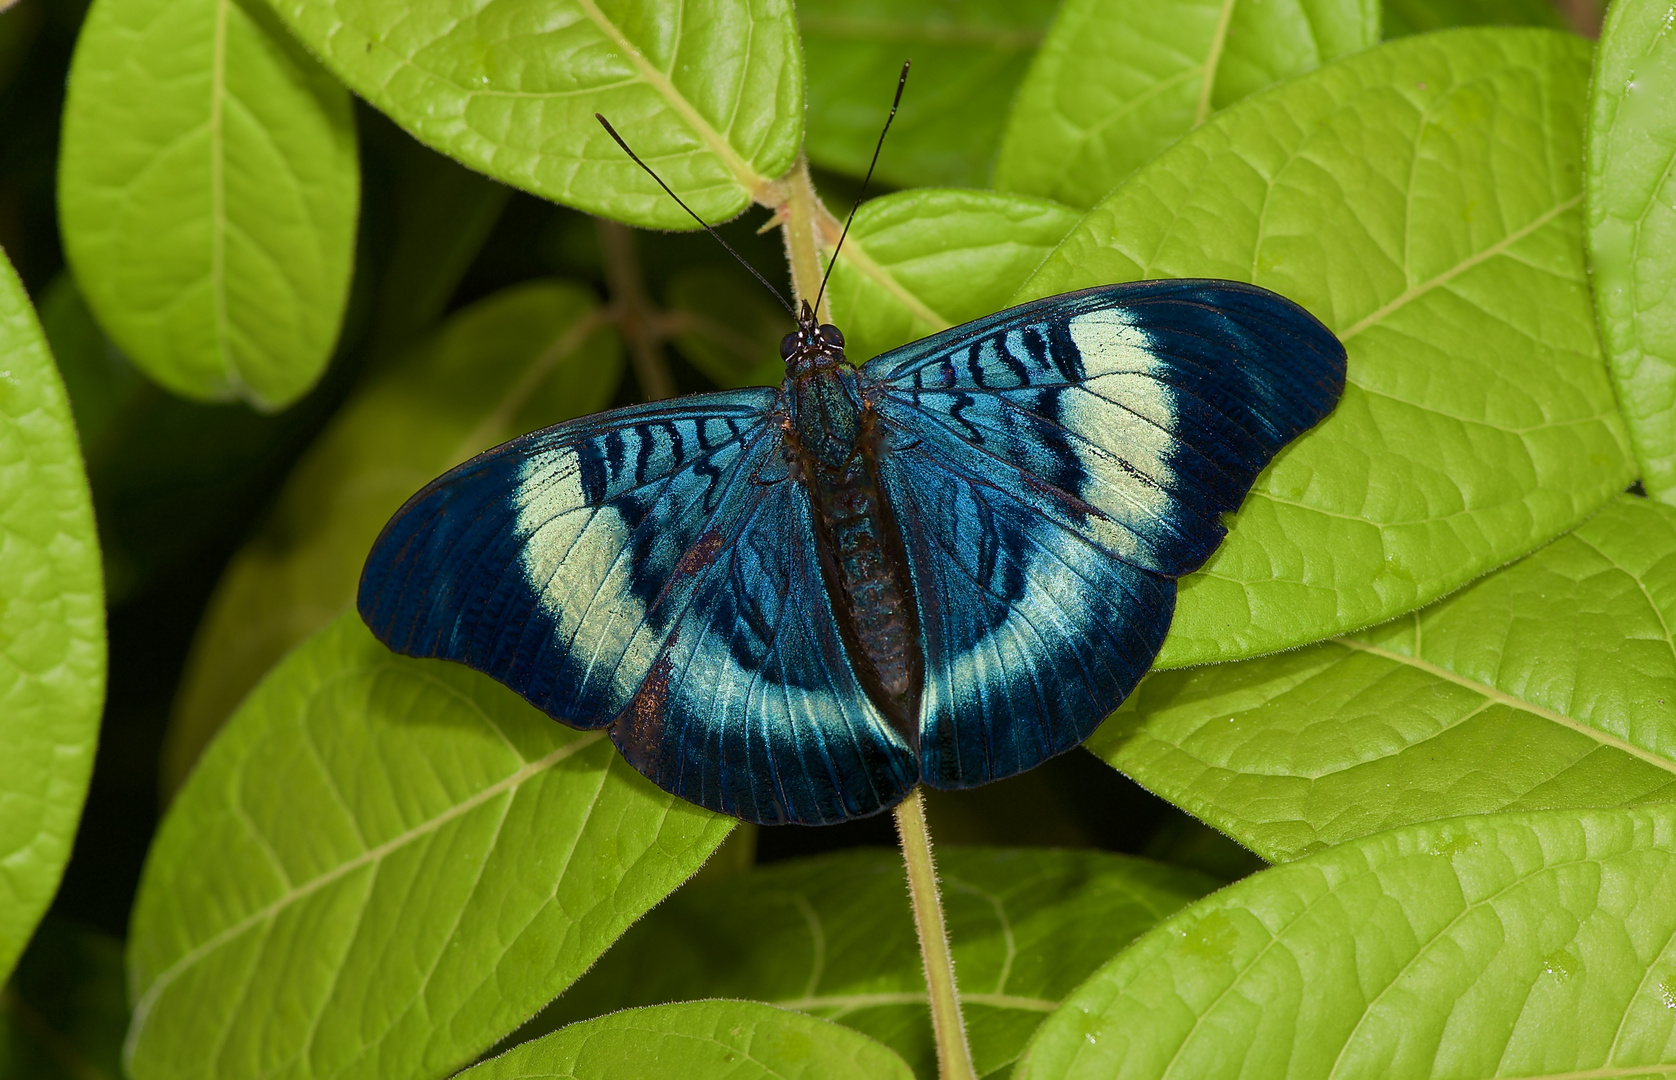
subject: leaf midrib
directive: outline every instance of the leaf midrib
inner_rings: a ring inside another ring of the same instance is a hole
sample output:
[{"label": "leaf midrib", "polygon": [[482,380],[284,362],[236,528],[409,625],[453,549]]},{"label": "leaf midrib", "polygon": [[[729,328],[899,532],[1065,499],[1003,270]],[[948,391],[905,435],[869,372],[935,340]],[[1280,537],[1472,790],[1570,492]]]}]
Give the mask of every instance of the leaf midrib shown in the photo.
[{"label": "leaf midrib", "polygon": [[226,45],[230,0],[216,0],[213,31],[208,130],[210,153],[210,192],[211,206],[210,267],[213,338],[231,388],[244,397],[246,386],[230,347],[226,292],[226,220],[224,106],[226,91]]},{"label": "leaf midrib", "polygon": [[1377,324],[1406,305],[1484,262],[1503,254],[1516,243],[1537,231],[1562,214],[1580,205],[1584,197],[1581,191],[1558,203],[1523,226],[1509,233],[1501,240],[1467,257],[1431,279],[1412,286],[1368,315],[1354,323],[1337,335],[1344,342]]},{"label": "leaf midrib", "polygon": [[1224,0],[1222,5],[1202,70],[1204,74],[1195,111],[1193,126],[1198,128],[1210,114],[1213,93],[1221,57],[1229,30],[1232,16],[1237,0]]},{"label": "leaf midrib", "polygon": [[406,845],[432,833],[452,821],[508,792],[515,791],[523,782],[606,738],[603,731],[584,732],[568,743],[529,763],[435,816],[424,821],[303,884],[290,888],[270,902],[191,949],[159,974],[136,1000],[124,1049],[124,1059],[131,1057],[150,1012],[158,997],[179,975],[203,958],[298,901],[346,877],[356,870],[375,864]]},{"label": "leaf midrib", "polygon": [[755,197],[759,196],[769,181],[757,173],[719,132],[708,123],[676,88],[667,75],[655,68],[645,56],[599,8],[594,0],[576,0],[579,8],[634,65],[648,85],[661,95],[726,165],[741,185]]},{"label": "leaf midrib", "polygon": [[1583,735],[1603,745],[1620,750],[1665,771],[1676,774],[1676,762],[1641,747],[1625,739],[1558,712],[1418,657],[1404,654],[1345,637],[1334,637],[1329,640],[1342,646],[1406,666],[1467,689],[1495,702],[1539,717]]}]

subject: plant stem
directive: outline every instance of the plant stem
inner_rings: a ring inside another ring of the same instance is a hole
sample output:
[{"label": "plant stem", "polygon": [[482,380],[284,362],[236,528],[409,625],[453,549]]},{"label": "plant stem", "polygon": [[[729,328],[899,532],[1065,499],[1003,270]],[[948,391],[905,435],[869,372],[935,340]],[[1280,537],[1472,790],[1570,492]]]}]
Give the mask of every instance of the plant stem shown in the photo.
[{"label": "plant stem", "polygon": [[655,311],[647,294],[639,263],[635,237],[629,227],[596,217],[597,232],[611,301],[621,331],[629,347],[632,365],[647,400],[660,400],[675,396],[676,386],[662,352]]},{"label": "plant stem", "polygon": [[940,1080],[976,1080],[959,1001],[921,792],[917,787],[898,806],[895,812],[906,869],[906,874],[925,971],[938,1058]]},{"label": "plant stem", "polygon": [[[819,198],[810,178],[806,159],[800,157],[793,169],[782,178],[778,193],[784,197],[776,211],[784,216],[783,231],[796,299],[814,302],[818,293],[823,271],[819,256],[822,226],[831,215]],[[815,313],[821,322],[830,322],[830,306],[823,296]]]}]

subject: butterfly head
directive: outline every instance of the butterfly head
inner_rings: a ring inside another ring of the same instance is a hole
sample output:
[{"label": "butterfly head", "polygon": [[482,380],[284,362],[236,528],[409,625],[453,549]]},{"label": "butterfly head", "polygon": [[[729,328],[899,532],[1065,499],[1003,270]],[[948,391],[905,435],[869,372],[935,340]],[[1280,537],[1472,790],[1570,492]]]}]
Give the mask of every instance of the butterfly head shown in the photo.
[{"label": "butterfly head", "polygon": [[833,324],[818,323],[812,308],[805,299],[802,305],[798,329],[786,335],[782,340],[780,348],[782,358],[787,366],[787,374],[793,376],[803,375],[818,370],[833,367],[845,361],[843,333]]}]

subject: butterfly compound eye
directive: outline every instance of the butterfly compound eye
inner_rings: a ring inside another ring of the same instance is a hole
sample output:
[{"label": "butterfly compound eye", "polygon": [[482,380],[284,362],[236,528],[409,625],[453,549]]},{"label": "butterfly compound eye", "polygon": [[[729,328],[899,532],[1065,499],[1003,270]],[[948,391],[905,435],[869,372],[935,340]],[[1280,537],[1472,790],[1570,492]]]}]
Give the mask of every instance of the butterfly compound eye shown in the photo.
[{"label": "butterfly compound eye", "polygon": [[842,349],[844,345],[844,338],[842,332],[835,326],[831,324],[822,324],[819,328],[818,332],[824,343],[830,346]]},{"label": "butterfly compound eye", "polygon": [[800,334],[796,330],[784,336],[780,344],[780,353],[782,360],[789,360],[800,344]]}]

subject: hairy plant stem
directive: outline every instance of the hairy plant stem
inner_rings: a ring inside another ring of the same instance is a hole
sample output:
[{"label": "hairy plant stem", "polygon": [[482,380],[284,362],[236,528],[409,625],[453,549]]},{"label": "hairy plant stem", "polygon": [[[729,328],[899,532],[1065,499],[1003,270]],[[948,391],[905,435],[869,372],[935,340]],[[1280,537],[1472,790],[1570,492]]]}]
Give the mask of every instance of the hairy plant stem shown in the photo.
[{"label": "hairy plant stem", "polygon": [[[776,221],[781,225],[792,277],[795,299],[815,303],[823,273],[820,251],[832,243],[831,223],[837,221],[821,201],[812,184],[806,159],[800,157],[792,170],[776,182],[773,193]],[[817,306],[816,315],[821,322],[830,322],[830,305],[824,295]]]},{"label": "hairy plant stem", "polygon": [[895,811],[911,901],[924,965],[939,1064],[939,1080],[976,1080],[961,1011],[921,792],[917,786]]},{"label": "hairy plant stem", "polygon": [[[917,786],[895,811],[926,980],[939,1063],[939,1080],[975,1080],[955,979],[921,792]],[[779,179],[759,201],[775,210],[768,227],[781,226],[796,299],[813,301],[820,291],[823,270],[819,251],[833,249],[839,238],[843,224],[823,205],[811,182],[806,159],[801,157],[791,171]],[[815,313],[822,322],[830,321],[830,308],[824,295]]]},{"label": "hairy plant stem", "polygon": [[613,313],[630,351],[631,362],[646,400],[659,400],[675,396],[676,385],[661,349],[662,336],[661,315],[651,303],[640,268],[635,238],[631,229],[618,223],[596,217],[596,226]]}]

